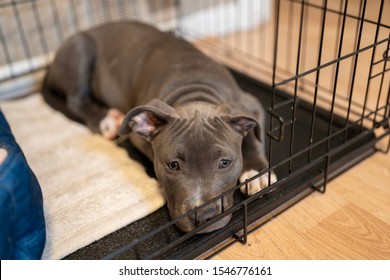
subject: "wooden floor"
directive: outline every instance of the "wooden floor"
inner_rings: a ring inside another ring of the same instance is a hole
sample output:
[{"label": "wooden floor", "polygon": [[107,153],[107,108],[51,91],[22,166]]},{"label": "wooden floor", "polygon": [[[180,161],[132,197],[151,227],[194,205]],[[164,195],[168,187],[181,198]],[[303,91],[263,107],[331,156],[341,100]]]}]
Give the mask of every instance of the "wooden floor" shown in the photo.
[{"label": "wooden floor", "polygon": [[329,183],[325,194],[314,193],[289,209],[250,235],[246,245],[237,243],[217,255],[214,259],[390,259],[390,154],[377,153]]}]

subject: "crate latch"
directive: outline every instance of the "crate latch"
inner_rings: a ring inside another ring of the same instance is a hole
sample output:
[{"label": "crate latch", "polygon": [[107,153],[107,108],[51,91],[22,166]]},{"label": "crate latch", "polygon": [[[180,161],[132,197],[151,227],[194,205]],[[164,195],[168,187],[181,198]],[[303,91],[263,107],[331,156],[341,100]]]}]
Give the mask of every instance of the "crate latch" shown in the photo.
[{"label": "crate latch", "polygon": [[[287,106],[291,107],[291,110],[295,110],[293,109],[298,106],[299,102],[299,101],[298,97],[293,97],[277,104],[273,109],[269,108],[268,111],[271,117],[271,123],[275,118],[277,122],[277,124],[271,126],[271,129],[267,131],[267,135],[277,142],[281,142],[283,140],[284,136],[285,126],[292,123],[293,121],[294,120],[284,121],[283,117],[276,113],[274,112],[277,110],[285,106]],[[272,132],[276,130],[278,131],[277,135]]]}]

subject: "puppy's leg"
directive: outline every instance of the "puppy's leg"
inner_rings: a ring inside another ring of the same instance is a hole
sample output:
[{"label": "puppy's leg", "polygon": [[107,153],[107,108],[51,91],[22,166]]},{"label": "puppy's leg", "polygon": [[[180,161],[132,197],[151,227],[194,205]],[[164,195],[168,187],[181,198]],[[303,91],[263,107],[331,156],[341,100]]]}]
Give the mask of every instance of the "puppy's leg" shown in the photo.
[{"label": "puppy's leg", "polygon": [[124,116],[118,109],[108,108],[93,97],[91,86],[91,81],[94,75],[94,70],[96,55],[96,47],[94,41],[83,33],[72,37],[60,48],[52,65],[49,70],[43,89],[44,96],[47,101],[60,100],[62,97],[64,105],[60,108],[56,107],[67,115],[72,115],[74,119],[77,119],[86,124],[93,132],[100,133],[106,138],[111,139],[115,137],[124,117]]},{"label": "puppy's leg", "polygon": [[[245,182],[248,178],[248,180],[257,175],[263,170],[268,168],[268,162],[266,158],[264,149],[263,144],[255,135],[253,131],[244,138],[242,150],[244,163],[243,167],[243,171],[239,179],[241,183]],[[253,180],[249,181],[247,185],[247,190],[245,185],[240,188],[240,190],[243,194],[251,196],[272,184],[276,182],[277,178],[274,172],[266,173],[259,177]]]},{"label": "puppy's leg", "polygon": [[110,139],[114,139],[117,135],[119,128],[123,122],[124,116],[120,111],[114,108],[108,108],[98,103],[93,101],[93,98],[84,98],[86,97],[76,95],[69,99],[68,100],[67,105],[70,111],[71,111],[77,116],[94,132],[102,134],[104,138]]}]

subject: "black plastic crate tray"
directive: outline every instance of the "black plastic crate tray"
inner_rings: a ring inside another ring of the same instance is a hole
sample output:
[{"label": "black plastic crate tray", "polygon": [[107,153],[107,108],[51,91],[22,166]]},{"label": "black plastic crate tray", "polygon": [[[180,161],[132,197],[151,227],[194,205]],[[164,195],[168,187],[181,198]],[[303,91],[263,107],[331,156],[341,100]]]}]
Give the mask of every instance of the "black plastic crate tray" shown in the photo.
[{"label": "black plastic crate tray", "polygon": [[[324,180],[331,179],[374,152],[375,134],[350,122],[348,124],[347,138],[345,138],[345,120],[337,116],[333,116],[332,132],[339,132],[331,140],[327,151],[327,141],[322,140],[328,136],[329,122],[329,112],[316,108],[314,131],[314,143],[309,153],[309,143],[312,118],[312,104],[300,101],[296,111],[295,130],[293,140],[293,156],[291,163],[288,161],[290,149],[291,119],[293,103],[288,102],[293,96],[283,92],[276,92],[275,104],[286,104],[274,111],[286,121],[284,127],[283,140],[279,142],[273,140],[271,161],[279,180],[273,192],[252,200],[247,205],[245,222],[249,224],[256,221],[265,222],[306,196],[316,190],[320,190]],[[237,190],[235,196],[235,205],[240,205],[228,225],[221,229],[207,234],[189,235],[183,233],[173,225],[166,228],[154,235],[145,239],[148,234],[171,221],[167,207],[163,207],[151,214],[69,255],[64,259],[100,259],[108,256],[120,259],[143,259],[147,258],[170,259],[191,259],[199,256],[215,246],[223,242],[243,229],[244,219],[244,207],[243,202],[246,198]],[[260,99],[265,108],[270,107],[272,95],[271,87],[244,75],[235,72],[233,73],[241,88]],[[130,156],[144,163],[150,176],[154,175],[152,165],[127,142],[120,144],[129,151]],[[110,254],[121,247],[123,252],[117,255]],[[276,128],[273,134],[278,134],[280,129]],[[269,116],[267,116],[267,127],[269,123]]]}]

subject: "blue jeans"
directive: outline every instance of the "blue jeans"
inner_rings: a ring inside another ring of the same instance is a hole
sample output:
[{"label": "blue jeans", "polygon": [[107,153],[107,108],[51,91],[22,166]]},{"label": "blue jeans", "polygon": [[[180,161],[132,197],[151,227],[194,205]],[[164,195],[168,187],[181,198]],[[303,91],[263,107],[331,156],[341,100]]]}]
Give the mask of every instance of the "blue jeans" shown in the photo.
[{"label": "blue jeans", "polygon": [[30,168],[19,146],[15,141],[9,126],[3,114],[0,109],[0,148],[6,149],[8,154],[4,162],[0,164],[0,259],[40,259],[43,251],[46,236],[42,194],[40,186],[34,174]]}]

